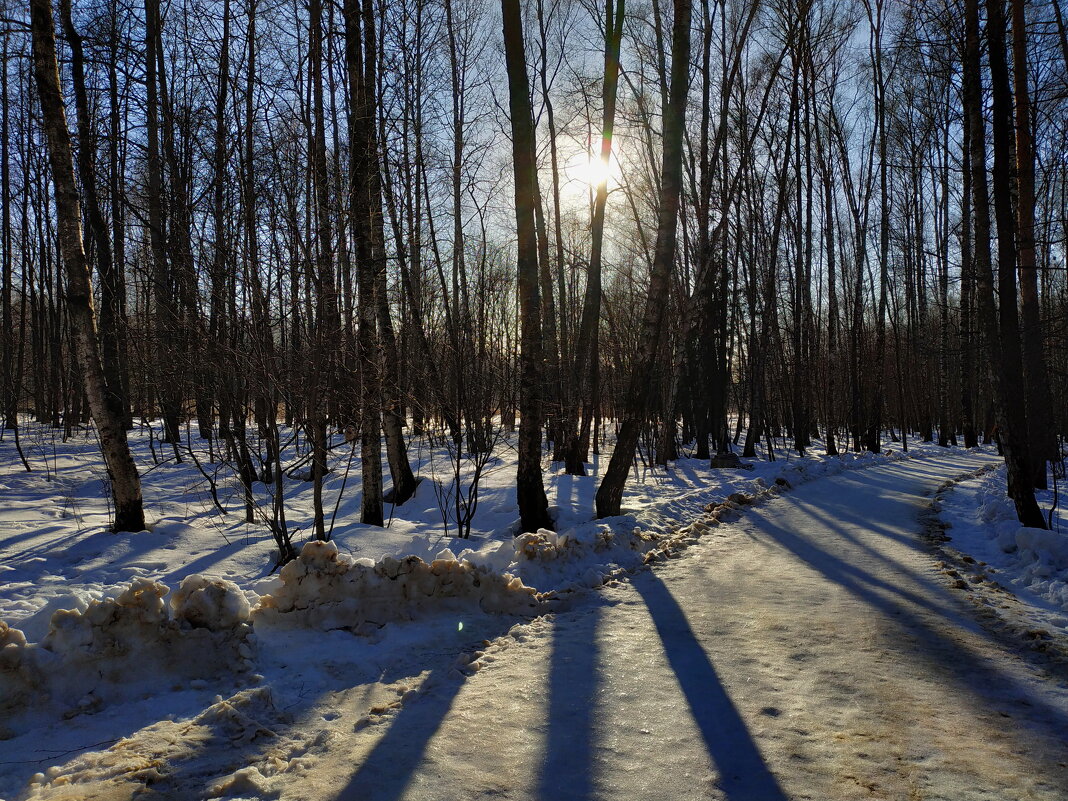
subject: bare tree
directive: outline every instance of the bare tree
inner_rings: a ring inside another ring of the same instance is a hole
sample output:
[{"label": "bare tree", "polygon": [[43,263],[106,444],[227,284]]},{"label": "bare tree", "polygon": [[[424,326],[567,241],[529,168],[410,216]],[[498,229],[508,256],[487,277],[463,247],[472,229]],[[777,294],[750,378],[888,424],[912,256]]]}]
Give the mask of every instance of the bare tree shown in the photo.
[{"label": "bare tree", "polygon": [[75,177],[71,144],[60,87],[53,18],[49,0],[31,0],[31,19],[34,68],[52,171],[60,251],[66,270],[66,303],[73,327],[79,368],[99,434],[102,452],[110,475],[115,508],[114,529],[124,531],[142,531],[145,527],[140,480],[127,440],[121,415],[110,400],[98,342],[89,264],[86,258],[81,233],[81,208]]},{"label": "bare tree", "polygon": [[670,275],[676,252],[678,214],[682,183],[682,142],[689,82],[691,3],[687,0],[673,0],[674,17],[672,29],[670,94],[663,110],[664,122],[660,201],[657,225],[656,243],[637,356],[632,367],[623,418],[613,454],[596,496],[597,517],[618,516],[626,477],[629,472],[649,398],[649,374],[654,365],[662,335]]},{"label": "bare tree", "polygon": [[531,107],[519,0],[502,0],[503,29],[509,89],[509,109],[512,132],[512,149],[515,195],[519,308],[522,329],[520,358],[519,431],[517,485],[517,495],[523,531],[535,531],[541,528],[552,528],[542,476],[541,461],[542,384],[543,380],[539,285],[534,207],[537,200],[536,162],[533,119]]},{"label": "bare tree", "polygon": [[[974,246],[973,259],[977,283],[977,298],[987,346],[992,355],[990,366],[994,387],[994,400],[1008,475],[1008,491],[1015,504],[1019,520],[1025,525],[1045,529],[1044,520],[1035,499],[1026,447],[1026,422],[1017,388],[1022,384],[1015,286],[1015,260],[1011,210],[1008,205],[1008,155],[1011,120],[1006,119],[1008,80],[1004,49],[1004,22],[998,0],[988,4],[991,65],[994,78],[995,200],[999,207],[999,271],[998,294],[1000,313],[995,305],[995,291],[991,258],[991,239],[986,159],[986,128],[982,113],[982,81],[978,0],[965,0],[965,57],[962,94],[968,128],[974,220]],[[1006,193],[1002,201],[997,201],[998,191]]]}]

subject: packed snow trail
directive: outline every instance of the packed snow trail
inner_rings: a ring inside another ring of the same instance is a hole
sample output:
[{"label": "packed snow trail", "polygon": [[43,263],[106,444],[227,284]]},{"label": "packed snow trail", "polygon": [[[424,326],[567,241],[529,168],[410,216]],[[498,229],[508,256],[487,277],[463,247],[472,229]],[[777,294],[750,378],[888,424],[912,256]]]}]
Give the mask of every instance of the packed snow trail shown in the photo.
[{"label": "packed snow trail", "polygon": [[924,498],[944,479],[979,466],[982,457],[955,455],[848,473],[808,484],[745,513],[740,522],[719,528],[682,558],[605,591],[603,602],[533,624],[528,640],[511,646],[465,682],[446,683],[402,708],[392,720],[358,733],[349,747],[339,747],[299,784],[278,787],[282,798],[395,799],[728,799],[734,801],[793,799],[1068,799],[1068,686],[1044,675],[973,622],[970,608],[939,572],[917,535]]},{"label": "packed snow trail", "polygon": [[392,653],[408,653],[403,664],[376,666],[373,646],[345,632],[290,632],[277,648],[260,655],[271,682],[219,700],[193,719],[160,720],[103,751],[90,751],[48,772],[49,783],[31,787],[28,798],[52,801],[185,801],[213,797],[261,801],[464,801],[493,798],[522,800],[819,801],[872,798],[1013,801],[1068,798],[1068,688],[1063,669],[976,624],[976,608],[942,571],[920,537],[918,515],[939,483],[992,461],[989,454],[948,453],[815,480],[744,511],[739,521],[719,526],[675,559],[580,599],[573,610],[512,627],[511,621],[484,616],[460,626],[448,618],[382,630]]}]

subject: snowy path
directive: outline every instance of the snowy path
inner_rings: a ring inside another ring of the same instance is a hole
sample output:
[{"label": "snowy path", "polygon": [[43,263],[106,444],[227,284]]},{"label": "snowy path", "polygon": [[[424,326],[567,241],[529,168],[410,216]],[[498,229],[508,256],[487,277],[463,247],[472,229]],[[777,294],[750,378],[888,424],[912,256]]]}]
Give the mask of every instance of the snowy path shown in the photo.
[{"label": "snowy path", "polygon": [[947,477],[977,467],[979,458],[958,455],[849,473],[808,484],[746,513],[739,523],[721,528],[678,560],[605,592],[605,601],[534,625],[526,642],[513,644],[466,682],[446,683],[402,708],[393,719],[365,731],[318,765],[312,777],[282,790],[282,798],[401,799],[729,799],[735,801],[790,799],[1065,799],[1068,795],[1068,687],[1043,676],[976,626],[961,595],[952,590],[916,537],[923,497]]},{"label": "snowy path", "polygon": [[[718,528],[674,560],[590,596],[572,611],[514,627],[505,619],[473,621],[459,633],[449,619],[392,631],[407,642],[405,664],[377,667],[348,633],[305,633],[268,659],[295,660],[290,684],[274,680],[269,691],[248,690],[210,707],[194,720],[160,721],[106,751],[88,753],[55,772],[55,783],[31,790],[31,799],[186,800],[216,797],[294,801],[464,801],[493,798],[567,801],[584,799],[773,801],[881,798],[1012,801],[1068,798],[1068,675],[1051,678],[1013,646],[980,628],[965,593],[953,588],[919,538],[918,514],[938,484],[990,461],[990,456],[957,452],[819,479],[744,512],[741,521]],[[456,653],[486,637],[492,642],[461,677],[456,671]],[[321,661],[322,682],[305,686],[306,671],[297,670],[304,652]],[[279,662],[266,672],[283,677],[290,668]]]}]

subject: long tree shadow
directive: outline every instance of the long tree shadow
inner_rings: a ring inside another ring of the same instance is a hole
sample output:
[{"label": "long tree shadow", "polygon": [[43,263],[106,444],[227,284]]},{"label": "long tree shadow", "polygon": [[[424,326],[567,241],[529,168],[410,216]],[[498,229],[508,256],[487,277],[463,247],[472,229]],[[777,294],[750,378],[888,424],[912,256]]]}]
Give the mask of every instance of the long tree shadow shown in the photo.
[{"label": "long tree shadow", "polygon": [[391,801],[402,798],[431,740],[449,711],[464,682],[444,675],[450,668],[435,668],[427,677],[423,686],[433,688],[410,703],[404,705],[389,724],[387,730],[338,796],[336,801],[366,801],[371,798],[383,801]]},{"label": "long tree shadow", "polygon": [[[981,629],[961,612],[935,604],[920,596],[896,586],[847,561],[770,519],[770,515],[754,512],[752,519],[764,536],[794,554],[796,558],[886,616],[896,620],[903,634],[910,633],[918,637],[923,646],[916,651],[919,658],[981,698],[983,688],[1002,688],[1012,686],[1025,705],[1032,707],[1044,717],[1051,734],[1062,737],[1068,730],[1068,711],[1052,705],[1030,692],[1011,675],[1004,670],[985,652],[970,646],[936,624],[939,619],[949,626],[961,626],[963,622],[972,624],[977,635],[1028,658],[1020,648],[991,631]],[[924,620],[923,611],[933,616],[933,620]]]},{"label": "long tree shadow", "polygon": [[[944,617],[947,611],[938,603],[914,591],[877,576],[848,560],[817,545],[810,539],[773,522],[774,504],[766,509],[752,510],[749,518],[770,541],[790,551],[800,560],[836,583],[856,593],[885,611],[897,614],[897,605],[890,598],[895,596],[902,602],[910,603]],[[822,526],[897,570],[901,569],[900,564],[860,542],[835,520],[815,513],[794,499],[776,499],[776,501],[790,504]],[[932,584],[923,586],[924,591],[929,589],[945,601],[951,600],[949,594]],[[913,583],[920,584],[923,580],[912,577]],[[881,596],[878,591],[885,592],[889,597]]]},{"label": "long tree shadow", "polygon": [[[778,500],[793,505],[796,512],[812,519],[815,524],[828,529],[863,553],[865,557],[882,563],[897,575],[908,579],[909,583],[944,601],[950,601],[953,597],[949,590],[932,582],[925,576],[861,538],[848,526],[866,527],[869,533],[879,538],[892,540],[920,553],[927,553],[930,549],[920,541],[920,535],[913,533],[911,539],[882,527],[870,525],[861,515],[839,513],[829,514],[810,504],[799,503],[795,498],[784,497]],[[927,604],[932,611],[938,609],[935,603],[913,593],[909,598],[907,588],[899,587],[898,592],[916,604]]]},{"label": "long tree shadow", "polygon": [[[593,730],[596,689],[600,681],[596,636],[601,617],[600,607],[595,605],[560,621],[567,631],[554,635],[548,690],[547,729],[545,733],[546,752],[538,782],[537,797],[546,801],[583,801],[593,796],[592,770]],[[431,741],[442,725],[464,683],[462,679],[443,675],[447,669],[439,667],[429,674],[423,686],[432,688],[401,708],[390,723],[388,729],[353,775],[335,801],[395,801],[404,797]]]},{"label": "long tree shadow", "polygon": [[[546,754],[538,784],[538,797],[544,801],[581,801],[591,797],[593,720],[596,688],[600,680],[596,637],[601,615],[599,605],[559,620],[554,634],[549,678],[548,729],[546,733]],[[566,632],[562,632],[560,626],[566,620]]]},{"label": "long tree shadow", "polygon": [[672,669],[688,702],[707,749],[719,772],[719,784],[729,801],[786,801],[786,796],[766,763],[741,716],[723,685],[712,663],[693,632],[685,613],[669,590],[652,570],[635,578],[633,586],[641,594],[650,613]]}]

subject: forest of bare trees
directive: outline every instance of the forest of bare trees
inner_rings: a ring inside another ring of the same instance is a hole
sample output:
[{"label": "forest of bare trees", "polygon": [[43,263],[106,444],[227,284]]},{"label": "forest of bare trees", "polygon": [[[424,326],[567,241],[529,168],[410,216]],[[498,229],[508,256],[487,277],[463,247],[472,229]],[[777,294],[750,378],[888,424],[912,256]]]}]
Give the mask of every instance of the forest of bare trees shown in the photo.
[{"label": "forest of bare trees", "polygon": [[[67,431],[93,418],[111,479],[118,530],[143,529],[140,489],[124,432],[154,425],[161,459],[192,459],[194,437],[239,477],[252,521],[254,483],[277,487],[268,521],[283,561],[294,554],[281,497],[283,478],[299,475],[283,452],[295,452],[314,491],[315,536],[329,538],[332,510],[321,489],[335,450],[359,452],[363,523],[383,525],[385,504],[405,502],[417,487],[409,450],[421,438],[446,445],[459,463],[482,464],[497,450],[518,448],[517,497],[524,530],[553,526],[541,477],[552,466],[580,475],[603,453],[597,515],[617,515],[634,459],[663,466],[685,454],[724,468],[758,452],[872,450],[914,434],[943,445],[996,441],[1008,467],[1008,491],[1025,526],[1046,526],[1033,492],[1062,470],[1061,449],[1068,424],[1068,34],[1061,0],[893,2],[889,0],[500,0],[281,0],[32,0],[28,6],[3,0],[0,83],[3,436],[18,443],[19,425],[31,420]],[[468,531],[478,496],[456,491],[455,522]]]}]

